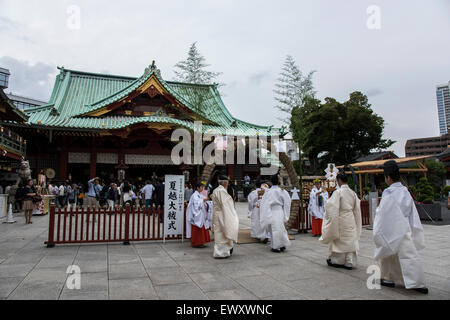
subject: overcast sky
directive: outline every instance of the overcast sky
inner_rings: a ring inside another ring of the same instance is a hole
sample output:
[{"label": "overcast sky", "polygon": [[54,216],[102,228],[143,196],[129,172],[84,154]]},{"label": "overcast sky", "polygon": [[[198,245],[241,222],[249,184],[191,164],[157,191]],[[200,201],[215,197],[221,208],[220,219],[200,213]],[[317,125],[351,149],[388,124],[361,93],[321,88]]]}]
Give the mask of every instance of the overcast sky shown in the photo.
[{"label": "overcast sky", "polygon": [[[403,156],[406,139],[438,135],[439,131],[435,89],[437,84],[450,82],[450,0],[444,0],[321,0],[265,1],[241,0],[139,1],[71,0],[0,0],[0,67],[10,68],[11,74],[9,92],[45,100],[49,98],[58,66],[85,71],[134,76],[140,76],[154,59],[166,80],[173,80],[173,66],[179,61],[185,59],[190,44],[197,41],[199,50],[211,65],[210,70],[224,72],[219,81],[226,84],[224,101],[231,113],[237,118],[258,124],[281,126],[276,114],[273,88],[286,55],[291,54],[304,73],[315,70],[314,84],[319,98],[332,97],[344,102],[350,93],[357,90],[367,94],[374,110],[386,120],[385,137],[398,141],[392,148],[399,156]],[[373,4],[380,9],[380,29],[369,29],[367,25],[375,16],[366,10]],[[73,4],[80,9],[80,28],[76,29],[76,20],[68,10]]]}]

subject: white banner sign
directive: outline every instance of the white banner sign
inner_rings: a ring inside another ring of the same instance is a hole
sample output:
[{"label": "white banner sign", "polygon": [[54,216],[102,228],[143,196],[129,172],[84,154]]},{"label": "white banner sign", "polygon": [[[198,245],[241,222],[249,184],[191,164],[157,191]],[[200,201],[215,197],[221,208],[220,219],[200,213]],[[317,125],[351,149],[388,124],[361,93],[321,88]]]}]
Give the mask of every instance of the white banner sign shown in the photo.
[{"label": "white banner sign", "polygon": [[184,235],[184,188],[185,180],[183,175],[180,176],[176,175],[165,175],[165,194],[164,227],[164,241],[167,236],[171,236]]}]

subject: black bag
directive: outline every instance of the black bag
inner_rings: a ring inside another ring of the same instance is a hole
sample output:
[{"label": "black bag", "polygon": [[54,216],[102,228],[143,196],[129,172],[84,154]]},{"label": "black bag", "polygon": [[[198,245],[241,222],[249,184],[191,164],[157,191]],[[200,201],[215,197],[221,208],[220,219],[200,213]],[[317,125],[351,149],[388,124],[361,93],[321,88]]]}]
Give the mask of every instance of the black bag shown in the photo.
[{"label": "black bag", "polygon": [[32,197],[32,202],[34,203],[38,203],[42,201],[42,197],[38,195],[36,195]]},{"label": "black bag", "polygon": [[25,192],[26,192],[24,187],[19,187],[16,192],[15,197],[15,199],[21,201],[23,200],[25,196]]}]

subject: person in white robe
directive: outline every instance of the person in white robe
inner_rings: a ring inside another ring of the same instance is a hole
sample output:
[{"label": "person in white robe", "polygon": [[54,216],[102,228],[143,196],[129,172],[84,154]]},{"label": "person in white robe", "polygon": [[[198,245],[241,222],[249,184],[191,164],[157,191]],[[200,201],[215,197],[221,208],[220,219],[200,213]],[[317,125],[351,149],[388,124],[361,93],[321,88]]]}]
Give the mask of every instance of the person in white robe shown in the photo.
[{"label": "person in white robe", "polygon": [[186,238],[191,239],[191,243],[192,247],[199,248],[204,248],[206,243],[210,242],[210,237],[208,229],[205,225],[208,217],[207,213],[205,209],[205,201],[207,200],[201,193],[205,187],[199,183],[196,190],[191,197],[186,211]]},{"label": "person in white robe", "polygon": [[321,181],[317,179],[314,182],[314,186],[310,193],[310,197],[309,201],[308,210],[310,222],[312,226],[312,235],[316,237],[321,235],[322,225],[324,216],[325,208],[326,203],[328,199],[328,192],[321,187]]},{"label": "person in white robe", "polygon": [[214,240],[215,244],[213,258],[229,258],[233,253],[233,249],[234,243],[238,241],[239,225],[239,219],[235,209],[233,198],[228,194],[227,190],[229,182],[227,176],[219,176],[219,186],[214,190],[213,195],[212,228],[214,235]]},{"label": "person in white robe", "polygon": [[428,290],[425,284],[425,278],[423,270],[420,264],[417,251],[425,248],[423,228],[414,202],[407,188],[401,184],[399,170],[395,161],[391,160],[384,163],[384,170],[385,180],[389,187],[384,190],[380,204],[376,211],[373,234],[375,245],[375,259],[379,264],[381,271],[381,275],[380,284],[388,287],[402,286],[408,289],[416,290],[421,293],[427,294]]},{"label": "person in white robe", "polygon": [[265,192],[261,200],[260,209],[260,215],[261,227],[269,232],[271,241],[271,251],[279,253],[285,251],[290,245],[289,237],[284,224],[290,219],[291,198],[288,192],[280,188],[278,175],[274,175],[271,179],[272,186],[269,190]]},{"label": "person in white robe", "polygon": [[268,241],[267,233],[265,229],[261,227],[260,210],[260,203],[263,195],[267,189],[261,188],[261,182],[258,178],[255,183],[256,189],[251,192],[248,197],[248,206],[249,216],[251,219],[251,237],[257,239],[262,243],[266,244]]},{"label": "person in white robe", "polygon": [[337,182],[340,188],[333,192],[332,196],[327,202],[325,209],[324,219],[322,227],[322,235],[319,241],[329,246],[329,255],[327,260],[327,264],[332,267],[343,268],[350,270],[356,266],[357,260],[357,256],[359,249],[359,243],[362,227],[362,223],[360,205],[360,200],[354,191],[347,185],[348,179],[344,172],[337,175]]},{"label": "person in white robe", "polygon": [[210,200],[209,200],[205,202],[206,209],[206,213],[207,213],[204,226],[208,231],[211,227],[212,219],[212,212],[213,202]]}]

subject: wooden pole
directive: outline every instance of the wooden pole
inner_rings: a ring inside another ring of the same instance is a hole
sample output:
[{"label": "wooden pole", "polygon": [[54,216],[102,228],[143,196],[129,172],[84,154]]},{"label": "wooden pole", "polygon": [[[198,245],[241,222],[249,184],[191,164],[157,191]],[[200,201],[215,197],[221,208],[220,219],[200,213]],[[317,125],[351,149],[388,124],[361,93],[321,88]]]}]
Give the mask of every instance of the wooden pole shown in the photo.
[{"label": "wooden pole", "polygon": [[361,200],[363,196],[362,187],[362,174],[359,174],[359,178],[360,192],[360,198]]}]

